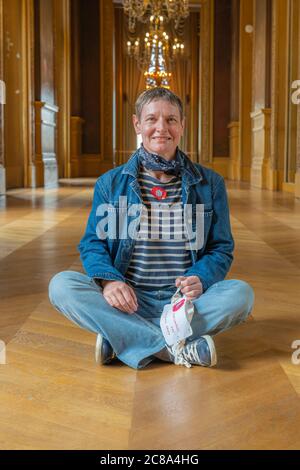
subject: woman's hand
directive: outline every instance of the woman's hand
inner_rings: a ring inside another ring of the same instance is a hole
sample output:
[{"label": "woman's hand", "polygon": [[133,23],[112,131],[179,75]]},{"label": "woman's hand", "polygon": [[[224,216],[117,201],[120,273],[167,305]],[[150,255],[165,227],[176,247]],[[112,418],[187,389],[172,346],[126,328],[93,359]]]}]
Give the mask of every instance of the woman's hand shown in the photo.
[{"label": "woman's hand", "polygon": [[203,287],[201,282],[198,276],[181,276],[176,279],[175,284],[177,288],[181,286],[181,293],[185,295],[189,300],[193,300],[199,297],[203,292]]},{"label": "woman's hand", "polygon": [[131,314],[135,313],[138,307],[137,298],[135,292],[133,288],[127,284],[121,281],[113,281],[103,280],[101,283],[103,287],[103,296],[108,303],[112,306],[126,313]]}]

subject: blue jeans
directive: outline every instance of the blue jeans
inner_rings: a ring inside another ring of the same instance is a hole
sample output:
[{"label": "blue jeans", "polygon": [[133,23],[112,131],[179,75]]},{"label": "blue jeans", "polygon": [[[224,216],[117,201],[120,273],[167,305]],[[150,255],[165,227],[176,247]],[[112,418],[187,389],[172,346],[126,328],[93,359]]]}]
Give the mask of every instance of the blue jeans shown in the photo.
[{"label": "blue jeans", "polygon": [[[144,367],[153,360],[153,355],[165,348],[165,341],[159,326],[160,318],[164,305],[170,302],[172,295],[176,292],[176,287],[166,290],[148,291],[136,288],[135,290],[138,302],[138,310],[133,314],[129,315],[110,305],[102,295],[102,288],[86,275],[75,271],[65,271],[57,274],[52,278],[49,287],[49,298],[54,307],[72,321],[81,327],[97,334],[100,332],[110,343],[118,358],[127,365],[136,369]],[[246,320],[252,309],[254,298],[253,290],[246,282],[239,280],[224,280],[214,284],[209,288],[198,298],[194,300],[195,311],[191,325],[194,334],[187,341],[191,341],[205,334],[213,335],[226,330]]]}]

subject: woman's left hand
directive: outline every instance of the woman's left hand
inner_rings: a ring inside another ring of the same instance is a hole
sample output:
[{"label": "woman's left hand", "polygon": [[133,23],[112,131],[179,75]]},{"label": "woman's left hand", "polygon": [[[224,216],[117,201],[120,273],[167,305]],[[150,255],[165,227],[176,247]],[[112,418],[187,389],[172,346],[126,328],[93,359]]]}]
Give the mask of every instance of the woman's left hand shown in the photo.
[{"label": "woman's left hand", "polygon": [[177,288],[181,286],[181,293],[185,295],[189,300],[193,300],[199,297],[203,292],[203,287],[201,282],[198,276],[180,276],[176,279],[175,284]]}]

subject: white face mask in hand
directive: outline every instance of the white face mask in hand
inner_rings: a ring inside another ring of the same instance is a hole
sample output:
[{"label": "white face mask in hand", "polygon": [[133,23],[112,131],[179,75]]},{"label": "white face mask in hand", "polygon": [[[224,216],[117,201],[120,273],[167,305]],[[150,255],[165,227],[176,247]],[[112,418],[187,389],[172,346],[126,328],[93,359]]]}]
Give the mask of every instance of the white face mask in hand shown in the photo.
[{"label": "white face mask in hand", "polygon": [[192,335],[193,332],[190,324],[193,318],[194,308],[192,301],[187,299],[186,296],[180,293],[180,286],[171,299],[171,303],[164,306],[160,321],[160,326],[167,345],[171,346],[177,343],[181,342],[184,344],[183,340]]}]

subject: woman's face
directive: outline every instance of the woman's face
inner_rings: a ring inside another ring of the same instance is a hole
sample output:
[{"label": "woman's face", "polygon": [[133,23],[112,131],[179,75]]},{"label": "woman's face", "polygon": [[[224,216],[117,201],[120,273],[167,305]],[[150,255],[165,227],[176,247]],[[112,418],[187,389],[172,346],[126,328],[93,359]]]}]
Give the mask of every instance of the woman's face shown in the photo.
[{"label": "woman's face", "polygon": [[148,152],[157,154],[163,157],[167,160],[171,160],[175,157],[176,149],[184,132],[184,120],[181,121],[178,107],[166,100],[155,100],[143,106],[140,120],[140,122],[135,114],[133,117],[133,123],[137,134],[141,134],[143,145]]}]

